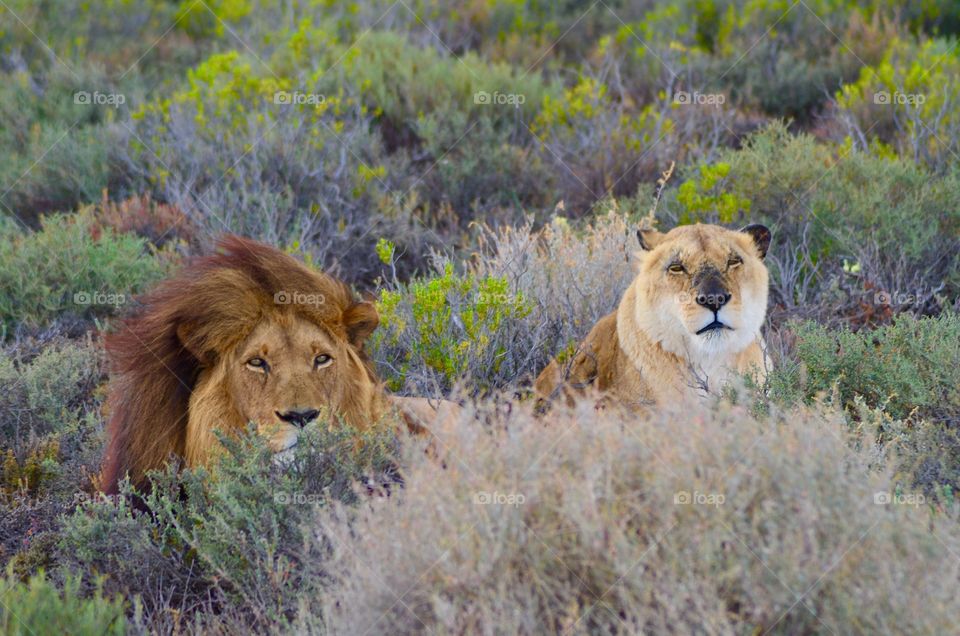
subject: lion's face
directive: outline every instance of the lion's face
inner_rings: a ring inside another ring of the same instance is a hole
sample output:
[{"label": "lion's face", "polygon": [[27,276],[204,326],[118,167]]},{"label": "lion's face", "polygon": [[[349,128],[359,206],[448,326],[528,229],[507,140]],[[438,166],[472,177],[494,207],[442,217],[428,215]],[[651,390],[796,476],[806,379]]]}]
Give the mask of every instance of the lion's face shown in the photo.
[{"label": "lion's face", "polygon": [[[362,428],[374,424],[378,420],[381,389],[363,362],[358,345],[293,312],[267,314],[238,345],[218,356],[215,364],[201,372],[190,400],[187,453],[188,464],[194,465],[206,463],[208,450],[215,447],[213,429],[238,430],[253,422],[275,452],[282,452],[296,445],[302,429],[329,414],[333,423],[342,418],[352,425]],[[362,339],[373,329],[376,313],[371,313],[362,324]]]},{"label": "lion's face", "polygon": [[686,358],[737,353],[755,340],[765,317],[768,291],[768,272],[762,260],[770,241],[770,231],[763,226],[754,225],[737,232],[713,225],[691,225],[678,227],[665,234],[653,231],[640,232],[639,237],[644,250],[637,280],[638,290],[637,320],[647,333],[667,350]]},{"label": "lion's face", "polygon": [[319,327],[296,316],[286,316],[284,322],[273,318],[260,323],[226,362],[227,386],[239,415],[244,421],[255,422],[260,433],[266,437],[275,451],[282,451],[295,445],[301,430],[316,419],[325,410],[339,411],[344,391],[365,380],[365,374],[358,374],[345,345]]}]

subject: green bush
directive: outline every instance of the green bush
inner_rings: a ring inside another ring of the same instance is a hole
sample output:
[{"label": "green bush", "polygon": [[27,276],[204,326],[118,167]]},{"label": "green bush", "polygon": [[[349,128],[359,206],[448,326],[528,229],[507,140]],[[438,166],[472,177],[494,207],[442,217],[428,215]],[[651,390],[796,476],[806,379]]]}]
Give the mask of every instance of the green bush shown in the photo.
[{"label": "green bush", "polygon": [[318,602],[331,580],[326,572],[327,548],[311,542],[315,531],[310,522],[316,512],[335,502],[357,503],[365,490],[383,495],[398,485],[393,461],[395,438],[386,425],[361,432],[324,421],[305,430],[293,452],[277,459],[257,434],[222,439],[226,450],[215,469],[177,472],[175,467],[154,475],[152,491],[144,498],[151,515],[138,514],[125,502],[91,500],[64,521],[56,559],[67,571],[103,573],[105,590],[130,598],[140,596],[154,629],[162,629],[170,607],[186,620],[230,630],[266,629],[291,622],[300,614],[320,615]]},{"label": "green bush", "polygon": [[45,348],[32,360],[24,362],[5,357],[0,360],[0,380],[8,389],[0,400],[0,428],[8,440],[18,436],[7,428],[11,421],[16,418],[22,424],[31,424],[32,434],[43,434],[51,431],[65,418],[76,414],[69,412],[86,401],[103,375],[100,360],[100,351],[89,342],[74,343],[68,341],[59,345],[53,344]]},{"label": "green bush", "polygon": [[[482,389],[491,388],[490,380],[500,375],[502,365],[511,355],[512,340],[509,335],[516,325],[529,315],[531,307],[522,295],[511,291],[505,278],[456,273],[452,263],[443,263],[434,276],[403,283],[395,282],[391,287],[381,290],[377,305],[381,321],[381,328],[375,333],[372,346],[378,360],[386,367],[391,389],[400,390],[412,383],[432,380],[446,391],[460,380],[467,380]],[[393,255],[393,247],[381,243],[380,256],[389,262]],[[467,371],[485,369],[481,375],[472,374],[467,378]]]},{"label": "green bush", "polygon": [[792,328],[795,339],[796,364],[786,366],[776,378],[775,395],[809,398],[829,391],[836,385],[843,408],[853,409],[857,397],[863,398],[868,406],[882,409],[892,417],[902,419],[917,416],[952,422],[960,422],[960,316],[946,314],[939,317],[919,320],[904,316],[891,325],[872,330],[851,331],[847,329],[833,331],[812,322],[796,323]]},{"label": "green bush", "polygon": [[960,59],[956,52],[956,41],[944,39],[920,40],[896,37],[891,41],[881,61],[875,65],[861,69],[859,79],[842,87],[836,97],[842,120],[847,125],[850,142],[864,150],[872,143],[879,141],[892,146],[900,156],[941,170],[954,163],[960,135]]},{"label": "green bush", "polygon": [[897,480],[908,487],[921,487],[935,502],[952,504],[960,484],[960,318],[955,314],[944,314],[937,318],[917,319],[901,315],[893,325],[854,333],[845,328],[830,330],[814,322],[796,323],[790,329],[795,342],[793,359],[782,361],[768,380],[771,398],[783,404],[822,396],[843,408],[853,427],[861,431],[868,446],[877,445],[897,457]]},{"label": "green bush", "polygon": [[537,73],[523,74],[509,64],[490,64],[471,53],[456,59],[442,55],[432,48],[416,46],[403,36],[387,32],[373,32],[365,38],[362,46],[351,52],[344,61],[341,74],[359,88],[369,110],[399,134],[416,134],[424,122],[458,113],[466,115],[469,120],[486,119],[492,123],[493,132],[505,130],[519,136],[527,137],[519,121],[532,121],[545,97],[558,94],[558,86],[544,81]]},{"label": "green bush", "polygon": [[554,171],[563,178],[558,196],[573,214],[580,215],[593,210],[594,205],[608,196],[626,196],[634,194],[642,180],[659,172],[664,162],[674,158],[679,151],[673,120],[665,114],[664,105],[655,103],[638,108],[629,108],[603,81],[582,74],[573,87],[567,88],[561,96],[545,95],[540,113],[531,128],[542,148],[543,156],[554,165]]},{"label": "green bush", "polygon": [[72,315],[90,319],[108,316],[164,273],[165,268],[149,249],[143,239],[128,235],[117,235],[108,230],[95,237],[91,227],[91,218],[86,211],[74,215],[58,215],[43,218],[40,230],[34,232],[24,230],[8,219],[0,219],[0,322],[5,336],[18,329],[39,329],[61,316]]},{"label": "green bush", "polygon": [[98,589],[90,598],[79,597],[80,584],[76,578],[70,577],[65,580],[61,589],[41,573],[23,584],[14,578],[12,571],[8,569],[7,576],[0,581],[0,633],[11,636],[33,636],[39,634],[67,633],[79,636],[101,636],[107,634],[123,635],[127,632],[124,600],[105,598]]},{"label": "green bush", "polygon": [[7,123],[0,132],[0,151],[7,158],[0,167],[1,198],[0,209],[4,215],[13,214],[23,222],[33,224],[41,213],[67,211],[99,198],[101,191],[111,185],[110,154],[114,149],[108,124],[116,116],[112,107],[76,103],[75,97],[80,91],[110,93],[117,91],[101,74],[91,72],[78,76],[58,67],[46,77],[40,90],[34,77],[25,72],[16,74],[0,84],[0,116]]},{"label": "green bush", "polygon": [[0,399],[0,451],[6,455],[2,470],[3,482],[0,486],[14,493],[19,487],[32,491],[43,485],[49,488],[51,479],[62,475],[61,445],[71,446],[63,449],[73,455],[68,462],[84,456],[84,450],[75,447],[86,435],[82,421],[83,412],[93,410],[95,401],[92,397],[95,387],[103,379],[104,371],[100,358],[101,351],[89,343],[64,342],[52,343],[30,360],[17,359],[15,350],[8,350],[9,357],[0,358],[0,385],[3,389]]}]

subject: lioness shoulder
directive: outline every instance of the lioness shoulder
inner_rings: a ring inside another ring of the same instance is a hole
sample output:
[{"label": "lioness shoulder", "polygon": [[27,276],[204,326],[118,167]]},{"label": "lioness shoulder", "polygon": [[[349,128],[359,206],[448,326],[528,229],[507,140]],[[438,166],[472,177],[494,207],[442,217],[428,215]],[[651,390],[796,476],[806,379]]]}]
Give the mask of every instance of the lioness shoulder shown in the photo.
[{"label": "lioness shoulder", "polygon": [[751,224],[738,232],[713,225],[698,224],[678,227],[664,234],[651,229],[638,232],[640,247],[638,272],[615,311],[598,321],[573,354],[563,360],[553,359],[534,382],[539,399],[549,401],[562,397],[569,403],[588,390],[597,390],[620,403],[637,406],[657,405],[715,392],[734,375],[751,373],[763,380],[768,363],[760,330],[765,319],[769,282],[768,271],[763,261],[772,237],[768,227]]}]

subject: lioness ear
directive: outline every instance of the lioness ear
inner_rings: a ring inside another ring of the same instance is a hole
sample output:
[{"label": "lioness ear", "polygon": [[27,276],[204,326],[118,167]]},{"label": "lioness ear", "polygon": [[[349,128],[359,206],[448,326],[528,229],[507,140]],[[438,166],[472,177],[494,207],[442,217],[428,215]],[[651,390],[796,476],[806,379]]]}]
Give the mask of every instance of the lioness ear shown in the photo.
[{"label": "lioness ear", "polygon": [[375,307],[372,302],[363,301],[354,304],[343,313],[342,319],[350,342],[356,347],[360,348],[368,337],[372,334],[379,324],[379,317]]},{"label": "lioness ear", "polygon": [[739,231],[751,235],[759,253],[761,259],[765,257],[771,241],[772,235],[771,231],[765,226],[761,224],[752,224],[744,227]]},{"label": "lioness ear", "polygon": [[656,230],[652,229],[637,229],[637,237],[642,250],[649,251],[655,248],[663,239],[664,235]]}]

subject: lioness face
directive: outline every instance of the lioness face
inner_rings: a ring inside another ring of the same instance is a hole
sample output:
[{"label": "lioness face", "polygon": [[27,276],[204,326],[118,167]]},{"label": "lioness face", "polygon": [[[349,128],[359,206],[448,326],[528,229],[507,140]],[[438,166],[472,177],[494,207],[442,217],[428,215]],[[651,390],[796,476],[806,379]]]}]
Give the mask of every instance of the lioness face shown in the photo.
[{"label": "lioness face", "polygon": [[337,412],[344,399],[343,393],[350,390],[351,380],[359,371],[355,352],[348,351],[349,346],[316,325],[294,315],[286,315],[267,319],[260,323],[226,361],[227,386],[236,407],[244,421],[256,423],[259,432],[266,437],[275,453],[296,445],[301,430],[319,417],[323,410]]},{"label": "lioness face", "polygon": [[638,276],[637,319],[648,335],[672,353],[686,358],[737,353],[755,340],[765,317],[768,291],[768,273],[763,261],[771,236],[767,227],[755,225],[736,232],[718,226],[698,224],[678,227],[664,234],[652,230],[638,233],[644,251]]}]

